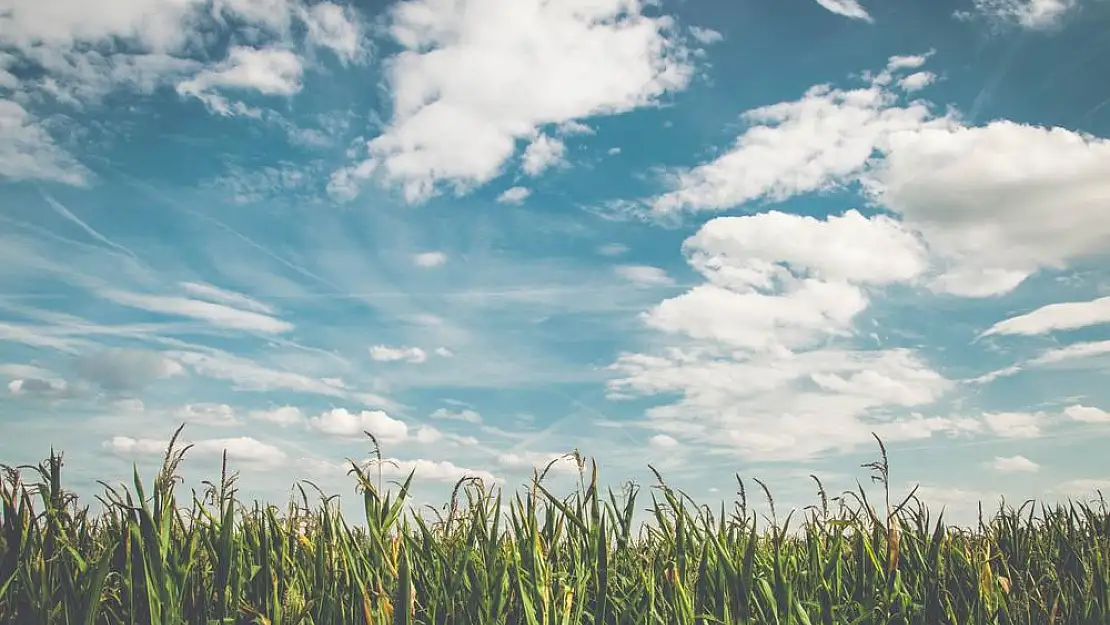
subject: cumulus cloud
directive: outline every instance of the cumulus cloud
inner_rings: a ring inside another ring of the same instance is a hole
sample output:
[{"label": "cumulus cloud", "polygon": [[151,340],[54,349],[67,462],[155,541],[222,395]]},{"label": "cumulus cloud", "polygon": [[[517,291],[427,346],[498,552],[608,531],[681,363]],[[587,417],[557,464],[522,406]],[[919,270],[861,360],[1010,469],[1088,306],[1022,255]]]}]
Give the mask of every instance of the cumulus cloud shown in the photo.
[{"label": "cumulus cloud", "polygon": [[181,364],[161,353],[140,349],[116,348],[108,348],[80,357],[77,362],[77,371],[80,376],[108,391],[131,392],[137,391],[160,379],[182,374],[184,370]]},{"label": "cumulus cloud", "polygon": [[1086,423],[1110,423],[1110,413],[1098,408],[1077,404],[1066,407],[1063,413],[1070,420]]},{"label": "cumulus cloud", "polygon": [[663,434],[659,434],[652,436],[649,440],[649,444],[653,449],[667,450],[676,448],[679,444],[677,440],[670,436]]},{"label": "cumulus cloud", "polygon": [[457,410],[451,410],[444,408],[439,408],[432,413],[431,417],[435,419],[452,420],[456,420],[476,424],[480,424],[483,420],[480,414],[473,410],[468,408]]},{"label": "cumulus cloud", "polygon": [[438,461],[422,459],[408,460],[391,459],[382,462],[383,476],[389,476],[395,478],[407,476],[410,472],[414,472],[414,480],[424,480],[447,483],[454,483],[464,478],[480,478],[487,486],[499,484],[503,481],[488,471],[484,470],[460,467],[449,461]]},{"label": "cumulus cloud", "polygon": [[690,265],[705,277],[707,282],[663,302],[644,315],[646,323],[656,329],[743,348],[768,349],[803,345],[820,336],[844,335],[854,318],[869,305],[863,285],[885,285],[912,280],[925,269],[925,251],[919,241],[896,221],[880,216],[869,219],[854,211],[822,220],[774,211],[746,217],[727,217],[711,220],[683,244]]},{"label": "cumulus cloud", "polygon": [[669,276],[666,271],[658,267],[642,265],[622,265],[614,268],[615,273],[625,279],[642,286],[669,286],[675,283],[674,279]]},{"label": "cumulus cloud", "polygon": [[74,185],[85,185],[90,174],[87,169],[81,165],[64,148],[60,147],[39,121],[20,104],[12,100],[0,99],[0,177],[15,181],[28,180],[50,181]]},{"label": "cumulus cloud", "polygon": [[521,186],[517,186],[507,189],[498,196],[497,201],[504,204],[520,204],[531,195],[531,191],[529,188]]},{"label": "cumulus cloud", "polygon": [[936,81],[937,76],[931,72],[924,71],[920,72],[916,72],[907,76],[902,77],[898,82],[899,87],[908,93],[919,91],[930,85]]},{"label": "cumulus cloud", "polygon": [[232,427],[240,423],[234,408],[226,404],[212,403],[193,403],[183,405],[169,411],[168,416],[177,421],[212,427]]},{"label": "cumulus cloud", "polygon": [[64,396],[70,390],[67,382],[63,379],[19,378],[10,381],[7,386],[9,391],[12,395],[30,397],[53,398]]},{"label": "cumulus cloud", "polygon": [[[403,459],[388,457],[381,460],[369,459],[358,464],[375,475],[380,469],[383,479],[397,480],[407,478],[410,473],[414,474],[413,481],[417,484],[423,481],[453,484],[464,478],[479,478],[488,486],[502,484],[504,480],[486,470],[461,467],[449,461],[439,461],[419,458],[415,459]],[[343,475],[350,467],[346,465],[313,459],[301,459],[302,466],[317,474]]]},{"label": "cumulus cloud", "polygon": [[227,59],[217,66],[204,69],[193,77],[178,84],[177,88],[178,94],[197,98],[214,112],[223,115],[245,114],[255,116],[258,112],[242,102],[232,101],[218,91],[225,90],[255,92],[267,96],[291,96],[300,91],[302,84],[303,67],[298,56],[289,50],[276,48],[258,49],[240,46],[235,46],[229,50]]},{"label": "cumulus cloud", "polygon": [[549,473],[577,473],[579,469],[577,462],[573,457],[562,453],[544,452],[511,452],[499,455],[497,461],[499,465],[508,469],[520,470],[525,469],[543,471],[550,465]]},{"label": "cumulus cloud", "polygon": [[995,457],[988,465],[992,470],[1002,473],[1029,473],[1036,472],[1041,468],[1038,464],[1021,455],[1017,455],[1010,457]]},{"label": "cumulus cloud", "polygon": [[293,425],[305,422],[305,415],[300,409],[292,406],[283,406],[266,410],[256,410],[250,412],[250,417],[256,420],[265,421],[283,426]]},{"label": "cumulus cloud", "polygon": [[1034,438],[1041,435],[1043,426],[1049,421],[1049,415],[1043,412],[1006,412],[1002,413],[988,413],[983,416],[983,420],[993,433],[1003,438]]},{"label": "cumulus cloud", "polygon": [[521,169],[529,176],[537,176],[544,171],[564,162],[566,147],[565,143],[560,139],[551,137],[545,134],[539,134],[528,146],[523,153]]},{"label": "cumulus cloud", "polygon": [[416,266],[424,268],[431,268],[441,266],[447,262],[447,255],[439,251],[428,252],[420,253],[413,256],[413,261]]},{"label": "cumulus cloud", "polygon": [[309,7],[300,9],[300,14],[307,30],[307,39],[313,45],[330,49],[342,62],[358,62],[364,60],[368,55],[360,21],[352,8],[340,5],[333,2],[319,2]]},{"label": "cumulus cloud", "polygon": [[[287,459],[285,452],[276,446],[259,441],[251,437],[234,437],[232,438],[206,439],[194,441],[180,441],[179,445],[189,444],[193,447],[187,452],[187,456],[219,457],[226,451],[228,459],[261,468],[278,466]],[[135,438],[124,436],[116,436],[102,443],[103,448],[113,454],[126,457],[145,456],[157,456],[165,453],[169,441],[145,438]]]},{"label": "cumulus cloud", "polygon": [[418,347],[391,347],[383,345],[377,345],[370,348],[370,355],[373,360],[381,362],[405,362],[413,364],[419,364],[427,361],[427,355],[425,351]]},{"label": "cumulus cloud", "polygon": [[115,37],[132,40],[144,48],[163,52],[176,49],[185,43],[189,33],[183,27],[193,11],[204,5],[203,0],[183,0],[172,2],[157,0],[133,0],[119,4],[108,10],[77,0],[60,0],[46,4],[27,0],[12,0],[4,13],[0,14],[0,31],[9,42],[22,48],[40,45],[67,47],[76,43],[94,43]]},{"label": "cumulus cloud", "polygon": [[916,280],[927,267],[927,252],[921,241],[894,219],[851,212],[820,219],[776,212],[711,219],[682,245],[688,262],[706,281],[645,311],[643,321],[674,341],[675,346],[652,353],[624,353],[609,369],[617,376],[609,382],[610,396],[616,399],[644,396],[680,397],[677,402],[648,409],[646,426],[662,435],[707,446],[723,447],[752,458],[798,458],[866,443],[872,430],[887,440],[920,439],[942,432],[955,433],[974,427],[971,419],[928,418],[908,412],[911,408],[932,404],[953,385],[909,349],[863,350],[829,347],[829,339],[854,337],[854,321],[870,304],[870,289]]},{"label": "cumulus cloud", "polygon": [[513,0],[464,0],[447,4],[430,0],[410,0],[394,5],[389,13],[391,38],[404,49],[386,61],[394,115],[382,134],[366,143],[367,158],[335,173],[330,189],[340,199],[354,196],[361,181],[375,177],[387,184],[400,186],[406,199],[417,203],[439,192],[445,183],[460,192],[493,179],[516,152],[518,140],[537,138],[544,128],[598,115],[615,114],[649,104],[663,94],[684,89],[692,75],[688,51],[673,31],[671,18],[645,16],[643,0],[602,0],[588,4]]},{"label": "cumulus cloud", "polygon": [[[291,27],[295,20],[302,21],[306,45],[331,49],[344,62],[365,58],[364,37],[352,10],[330,2],[303,2],[299,0],[122,0],[107,7],[78,0],[8,0],[0,16],[0,87],[16,95],[0,99],[0,178],[50,181],[76,185],[86,184],[92,174],[55,140],[73,131],[44,120],[35,105],[47,101],[52,114],[58,106],[79,109],[102,102],[107,95],[122,89],[148,95],[160,86],[177,84],[182,94],[200,98],[210,109],[225,114],[247,114],[258,118],[263,111],[222,95],[219,89],[250,90],[263,95],[289,95],[298,89],[303,71],[295,49],[300,47],[299,34]],[[234,45],[228,58],[213,63],[197,60],[231,22],[251,39],[270,43],[259,48]],[[30,70],[17,76],[5,68],[15,61]]]},{"label": "cumulus cloud", "polygon": [[859,182],[869,198],[897,215],[906,228],[919,235],[929,250],[931,274],[929,285],[934,291],[969,297],[985,297],[1008,293],[1040,269],[1063,269],[1076,260],[1092,257],[1110,248],[1110,213],[1104,209],[1110,191],[1110,140],[1059,128],[1047,128],[1000,120],[979,127],[964,124],[955,110],[939,114],[927,100],[906,100],[905,93],[921,85],[925,78],[898,77],[925,64],[930,54],[891,57],[884,71],[866,77],[866,86],[848,90],[822,85],[811,87],[801,99],[756,108],[742,115],[748,125],[731,149],[712,161],[671,174],[672,189],[646,202],[650,213],[661,216],[687,211],[724,210],[761,200],[770,202]]},{"label": "cumulus cloud", "polygon": [[695,40],[704,45],[708,45],[722,41],[724,37],[721,33],[713,29],[709,28],[694,26],[690,26],[690,32]]},{"label": "cumulus cloud", "polygon": [[873,23],[873,19],[863,6],[856,0],[814,0],[821,6],[831,12],[838,15],[849,18]]},{"label": "cumulus cloud", "polygon": [[912,61],[924,62],[924,57],[891,57],[886,69],[870,79],[866,86],[847,90],[821,85],[811,87],[800,99],[759,107],[745,112],[741,119],[749,125],[729,150],[707,163],[673,173],[670,182],[673,189],[649,201],[650,211],[658,215],[687,211],[723,210],[758,200],[781,201],[799,194],[820,191],[851,180],[863,172],[876,151],[897,133],[951,123],[947,118],[937,119],[926,101],[903,102],[902,94],[889,86],[896,73],[917,67]]},{"label": "cumulus cloud", "polygon": [[1062,269],[1074,260],[1099,254],[1110,248],[1110,212],[1105,209],[1110,190],[1110,141],[1060,128],[1044,128],[1002,120],[981,127],[937,126],[891,135],[883,158],[869,175],[867,183],[881,203],[900,214],[906,224],[922,234],[933,253],[947,267],[933,285],[939,291],[968,296],[988,296],[1008,292],[1041,268]]},{"label": "cumulus cloud", "polygon": [[366,410],[354,413],[342,408],[337,408],[322,413],[309,419],[308,423],[310,427],[326,434],[342,437],[362,437],[367,430],[381,442],[387,443],[404,441],[409,435],[408,426],[402,421],[393,418],[381,410]]}]

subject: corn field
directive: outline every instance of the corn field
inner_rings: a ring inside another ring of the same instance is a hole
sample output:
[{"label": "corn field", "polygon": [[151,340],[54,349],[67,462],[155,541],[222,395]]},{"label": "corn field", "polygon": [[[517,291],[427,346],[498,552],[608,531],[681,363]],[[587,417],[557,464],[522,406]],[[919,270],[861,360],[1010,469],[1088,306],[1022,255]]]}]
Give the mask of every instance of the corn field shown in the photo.
[{"label": "corn field", "polygon": [[[535,473],[529,487],[509,497],[474,480],[460,480],[443,510],[426,517],[405,506],[413,474],[387,493],[370,463],[349,462],[365,513],[357,523],[347,522],[329,497],[312,504],[303,486],[286,507],[240,502],[225,460],[219,483],[205,481],[203,492],[179,499],[177,469],[187,448],[171,444],[149,491],[136,470],[131,488],[104,485],[97,515],[61,486],[61,456],[54,453],[37,467],[5,467],[0,490],[0,623],[157,625],[254,623],[278,625],[465,624],[479,625],[632,624],[1100,624],[1110,623],[1110,517],[1100,494],[1098,507],[1085,504],[1004,506],[974,529],[948,527],[911,493],[899,502],[890,500],[886,451],[879,440],[882,459],[866,465],[883,488],[884,501],[870,503],[863,487],[829,498],[816,477],[819,503],[779,520],[768,488],[756,479],[772,513],[760,519],[749,507],[742,479],[732,508],[699,506],[657,474],[647,502],[635,485],[601,491],[595,464],[579,457],[580,483],[569,496],[558,496],[544,486],[544,472]],[[651,521],[635,526],[636,505],[646,505]]]}]

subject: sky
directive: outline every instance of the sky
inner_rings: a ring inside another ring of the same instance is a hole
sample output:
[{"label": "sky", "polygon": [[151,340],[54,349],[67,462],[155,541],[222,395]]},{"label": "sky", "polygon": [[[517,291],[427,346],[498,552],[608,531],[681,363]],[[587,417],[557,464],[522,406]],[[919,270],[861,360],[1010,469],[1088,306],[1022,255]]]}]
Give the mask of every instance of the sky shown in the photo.
[{"label": "sky", "polygon": [[[598,461],[603,484],[652,483],[649,465],[700,502],[732,500],[737,475],[765,479],[780,507],[815,503],[814,474],[833,492],[866,482],[878,435],[890,452],[892,486],[969,520],[981,502],[1087,498],[1110,486],[1105,450],[1110,423],[1110,88],[1105,81],[1110,3],[1105,0],[412,0],[347,4],[309,0],[1,0],[0,5],[0,460],[10,464],[39,462],[54,448],[65,452],[65,484],[87,497],[139,468],[150,480],[177,425],[190,448],[183,471],[190,480],[217,478],[225,450],[245,497],[283,503],[302,479],[355,504],[347,463],[370,457],[369,430],[381,443],[383,480],[415,473],[414,503],[439,505],[464,475],[518,492],[533,470],[573,450]],[[577,464],[561,459],[551,472],[567,488],[578,478]]]}]

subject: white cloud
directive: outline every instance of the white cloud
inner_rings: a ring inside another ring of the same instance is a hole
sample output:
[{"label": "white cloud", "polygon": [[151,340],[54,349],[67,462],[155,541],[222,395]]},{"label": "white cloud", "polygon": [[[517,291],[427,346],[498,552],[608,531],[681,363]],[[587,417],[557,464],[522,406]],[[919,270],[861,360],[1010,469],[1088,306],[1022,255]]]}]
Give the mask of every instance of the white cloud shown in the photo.
[{"label": "white cloud", "polygon": [[454,353],[449,349],[443,346],[435,348],[434,352],[441,357],[450,358],[454,356]]},{"label": "white cloud", "polygon": [[609,384],[612,398],[679,394],[678,402],[648,409],[646,426],[661,433],[701,443],[705,447],[726,448],[752,459],[798,459],[832,451],[846,451],[867,443],[873,430],[886,441],[924,439],[938,433],[956,433],[974,428],[972,419],[925,418],[919,415],[897,416],[900,409],[932,404],[952,385],[908,350],[865,351],[817,350],[773,356],[740,353],[734,358],[707,346],[699,350],[670,349],[663,355],[625,354],[611,368],[620,376]]},{"label": "white cloud", "polygon": [[249,310],[268,315],[273,315],[277,312],[270,306],[245,295],[216,287],[208,284],[188,282],[184,282],[179,285],[190,295],[216,303],[225,304],[237,308]]},{"label": "white cloud", "polygon": [[[260,468],[280,465],[286,458],[285,452],[276,446],[261,442],[251,437],[236,437],[232,438],[208,439],[188,442],[180,441],[179,446],[191,443],[192,447],[187,456],[216,457],[221,456],[226,449],[229,460],[242,462]],[[169,441],[150,439],[139,439],[123,436],[116,436],[101,444],[105,449],[114,454],[122,456],[154,456],[164,454]]]},{"label": "white cloud", "polygon": [[972,428],[974,420],[931,418],[905,413],[912,407],[930,405],[953,386],[909,349],[855,350],[829,347],[829,338],[855,336],[854,320],[870,304],[867,288],[914,281],[926,268],[926,250],[919,240],[894,220],[883,216],[866,218],[854,210],[822,220],[777,212],[711,219],[682,245],[688,261],[707,281],[658,304],[643,315],[645,323],[669,336],[678,345],[654,353],[624,354],[609,368],[618,376],[608,384],[611,398],[679,395],[677,402],[648,409],[646,426],[658,433],[712,447],[723,447],[753,458],[796,458],[865,444],[874,430],[886,440],[921,439],[943,432],[956,433]]},{"label": "white cloud", "polygon": [[873,23],[873,19],[866,10],[857,0],[815,0],[818,4],[833,13],[845,17]]},{"label": "white cloud", "polygon": [[1008,413],[988,413],[983,415],[983,419],[992,432],[1003,438],[1034,438],[1040,436],[1042,431],[1042,425],[1048,421],[1049,416],[1042,412],[1031,413],[1019,412],[1010,412]]},{"label": "white cloud", "polygon": [[[204,81],[228,82],[241,86],[261,80],[272,88],[274,82],[263,76],[257,63],[236,63],[230,60],[203,68],[203,63],[194,59],[211,41],[210,34],[217,33],[234,21],[239,39],[268,40],[291,46],[297,44],[291,26],[295,17],[304,22],[308,44],[331,47],[342,58],[352,58],[360,49],[359,25],[347,20],[354,14],[329,2],[315,3],[309,8],[297,0],[123,0],[106,7],[77,0],[56,0],[46,3],[30,0],[9,0],[0,16],[0,44],[43,71],[44,75],[27,77],[17,85],[27,93],[72,106],[95,101],[119,87],[135,88],[145,93],[199,69]],[[224,102],[233,112],[257,113],[241,103],[231,103],[210,92],[203,92],[208,100]]]},{"label": "white cloud", "polygon": [[482,418],[479,413],[471,409],[451,410],[444,408],[439,408],[431,414],[431,418],[449,420],[457,420],[475,424],[482,424]]},{"label": "white cloud", "polygon": [[429,444],[437,442],[444,438],[444,434],[435,428],[430,426],[422,425],[417,431],[413,438],[418,442],[424,444]]},{"label": "white cloud", "polygon": [[907,225],[921,233],[946,270],[934,284],[936,290],[967,296],[987,296],[1008,292],[1041,268],[1063,269],[1070,261],[1110,250],[1110,211],[1106,211],[1106,198],[1110,196],[1110,141],[1058,128],[1044,128],[997,120],[983,127],[935,126],[890,136],[884,157],[867,177],[877,199],[901,215]]},{"label": "white cloud", "polygon": [[392,6],[390,34],[405,50],[387,60],[393,115],[384,133],[367,143],[367,159],[335,174],[330,189],[340,197],[352,197],[359,182],[376,175],[389,184],[400,185],[406,198],[416,203],[439,192],[441,183],[450,183],[458,193],[496,177],[516,151],[517,140],[535,137],[541,128],[593,116],[619,113],[649,104],[665,93],[684,89],[692,75],[687,49],[673,36],[670,17],[645,17],[643,0],[597,0],[589,2],[543,2],[539,0],[461,0],[449,3],[433,0],[409,0]]},{"label": "white cloud", "polygon": [[923,89],[935,82],[937,76],[931,72],[924,71],[911,74],[900,79],[898,84],[900,88],[909,93],[915,92]]},{"label": "white cloud", "polygon": [[[0,177],[16,181],[25,180],[53,181],[73,185],[86,185],[90,173],[65,150],[59,146],[33,115],[16,102],[0,98]],[[0,12],[0,25],[4,16]]]},{"label": "white cloud", "polygon": [[364,44],[361,26],[353,9],[331,2],[320,2],[300,11],[306,27],[308,41],[314,45],[329,48],[344,62],[353,62],[363,60],[367,54]]},{"label": "white cloud", "polygon": [[49,370],[35,365],[17,364],[0,364],[0,375],[13,378],[29,378],[46,379],[54,377],[53,373]]},{"label": "white cloud", "polygon": [[498,196],[497,201],[506,204],[520,204],[531,195],[531,191],[529,188],[521,186],[516,186],[506,190]]},{"label": "white cloud", "polygon": [[195,441],[193,451],[206,456],[219,456],[226,450],[229,459],[258,465],[271,466],[280,465],[286,458],[286,453],[276,446],[261,442],[251,437],[236,437]]},{"label": "white cloud", "polygon": [[869,305],[862,284],[882,285],[913,280],[925,267],[924,250],[918,241],[895,221],[881,216],[868,219],[854,211],[823,220],[776,212],[712,219],[683,244],[690,265],[706,277],[708,282],[657,305],[643,317],[649,326],[671,333],[681,333],[697,339],[748,349],[769,350],[803,345],[822,336],[845,335],[853,319]]},{"label": "white cloud", "polygon": [[522,170],[528,175],[533,177],[552,167],[560,165],[564,162],[566,148],[565,144],[561,139],[549,137],[545,134],[541,134],[528,145],[522,156]]},{"label": "white cloud", "polygon": [[741,118],[750,125],[737,139],[730,150],[709,162],[673,175],[672,190],[650,201],[650,210],[658,216],[683,211],[723,210],[758,200],[781,201],[799,194],[818,191],[852,180],[864,171],[876,151],[898,133],[948,124],[947,118],[935,119],[927,103],[920,101],[901,103],[901,93],[887,88],[895,72],[911,68],[913,61],[925,59],[920,57],[892,57],[887,68],[863,87],[849,90],[835,89],[827,85],[812,86],[801,99],[769,105],[746,111]]},{"label": "white cloud", "polygon": [[390,347],[383,345],[378,345],[370,348],[370,355],[373,360],[381,362],[393,362],[402,361],[414,364],[424,363],[427,359],[427,355],[425,351],[418,347]]},{"label": "white cloud", "polygon": [[1090,301],[1057,303],[1044,306],[1031,312],[998,322],[985,331],[982,336],[996,335],[1000,334],[1029,336],[1046,334],[1057,331],[1078,329],[1095,325],[1110,323],[1110,297],[1104,297]]},{"label": "white cloud", "polygon": [[95,43],[114,37],[133,40],[142,47],[163,52],[177,48],[185,42],[189,33],[183,26],[192,12],[204,4],[203,0],[130,0],[114,3],[110,6],[94,5],[78,0],[54,0],[45,3],[32,0],[8,0],[6,10],[0,14],[0,31],[6,41],[23,49],[36,45],[53,46],[68,46],[76,42]]},{"label": "white cloud", "polygon": [[335,408],[308,419],[309,426],[325,434],[343,437],[362,437],[364,431],[369,431],[382,443],[401,442],[408,438],[409,432],[407,425],[402,421],[393,418],[381,410],[365,410],[355,414],[343,408]]},{"label": "white cloud", "polygon": [[610,243],[600,246],[598,249],[598,253],[605,256],[610,256],[610,257],[622,255],[628,252],[629,250],[628,246],[618,243]]},{"label": "white cloud", "polygon": [[416,266],[424,268],[432,268],[444,265],[447,261],[447,255],[439,251],[428,252],[420,253],[413,256],[413,262]]},{"label": "white cloud", "polygon": [[[1013,24],[1028,30],[1044,30],[1058,25],[1065,16],[1079,6],[1078,0],[973,0],[973,12],[998,24]],[[956,17],[962,19],[970,18],[972,13],[968,11],[956,11]]]},{"label": "white cloud", "polygon": [[1029,473],[1036,472],[1041,468],[1038,464],[1021,455],[1017,455],[1010,457],[995,457],[992,462],[988,463],[988,466],[995,471],[1003,473]]},{"label": "white cloud", "polygon": [[1058,348],[1047,350],[1030,361],[1030,365],[1048,365],[1060,363],[1071,360],[1095,357],[1110,354],[1110,340],[1105,341],[1081,342]]},{"label": "white cloud", "polygon": [[161,314],[192,318],[205,321],[215,326],[268,334],[278,334],[286,332],[293,328],[292,324],[268,315],[201,300],[180,297],[138,294],[119,290],[106,290],[97,294],[103,298],[119,304]]},{"label": "white cloud", "polygon": [[157,455],[165,452],[168,441],[149,439],[135,439],[130,437],[120,436],[116,436],[111,439],[102,443],[103,447],[113,453],[121,456],[142,455]]},{"label": "white cloud", "polygon": [[513,452],[500,455],[497,460],[498,464],[509,469],[534,469],[541,472],[550,465],[549,473],[555,474],[564,473],[578,473],[578,466],[576,460],[564,453],[542,452]]},{"label": "white cloud", "polygon": [[649,441],[649,444],[652,448],[664,450],[662,449],[668,450],[676,448],[679,444],[677,440],[664,434],[658,434],[651,437]]},{"label": "white cloud", "polygon": [[83,378],[109,391],[138,391],[157,380],[182,374],[184,370],[181,364],[162,354],[148,350],[121,348],[107,348],[84,356],[78,359],[77,372]]},{"label": "white cloud", "polygon": [[962,123],[954,110],[938,116],[927,101],[903,102],[895,74],[920,67],[930,54],[896,57],[864,87],[851,90],[834,89],[825,84],[810,88],[802,99],[761,107],[743,114],[750,125],[731,150],[712,161],[673,175],[673,189],[649,201],[650,210],[658,216],[689,210],[720,210],[759,200],[780,201],[802,193],[815,192],[858,181],[870,197],[899,216],[905,227],[922,237],[931,256],[932,290],[974,298],[1006,293],[1042,268],[1062,269],[1070,262],[1110,250],[1110,211],[1105,211],[1105,198],[1110,196],[1110,141],[1060,128],[1042,128],[1002,120],[973,128]]},{"label": "white cloud", "polygon": [[426,481],[449,483],[454,483],[465,477],[479,478],[488,486],[499,484],[504,481],[488,471],[461,467],[449,461],[438,461],[422,459],[404,460],[393,458],[384,459],[380,464],[374,461],[366,466],[372,466],[375,473],[380,465],[383,477],[393,479],[406,478],[410,472],[414,472],[413,482]]},{"label": "white cloud", "polygon": [[1051,492],[1065,497],[1080,498],[1094,498],[1098,496],[1098,491],[1101,491],[1104,496],[1110,493],[1110,479],[1104,478],[1080,478],[1066,481],[1052,488]]},{"label": "white cloud", "polygon": [[621,265],[614,268],[615,273],[625,279],[643,286],[666,286],[673,285],[675,282],[664,270],[657,267],[642,265]]},{"label": "white cloud", "polygon": [[689,30],[694,39],[704,45],[710,45],[722,41],[724,38],[722,34],[714,29],[695,26],[691,26]]},{"label": "white cloud", "polygon": [[69,389],[69,385],[64,379],[48,378],[18,378],[10,381],[7,386],[9,391],[12,395],[41,397],[57,397],[66,394]]},{"label": "white cloud", "polygon": [[1098,408],[1076,404],[1065,408],[1063,413],[1065,417],[1075,421],[1087,423],[1110,423],[1110,413]]},{"label": "white cloud", "polygon": [[830,215],[823,219],[773,211],[748,216],[716,218],[708,222],[682,245],[693,267],[715,284],[740,290],[788,287],[791,283],[789,275],[792,271],[801,277],[831,282],[850,282],[860,284],[886,285],[913,280],[927,269],[927,250],[914,233],[895,220],[883,215],[864,217],[858,210],[849,210],[841,215]]},{"label": "white cloud", "polygon": [[293,425],[305,422],[305,416],[301,410],[292,406],[282,406],[272,409],[251,411],[250,416],[252,419],[271,422],[283,426]]},{"label": "white cloud", "polygon": [[199,425],[218,427],[231,427],[239,424],[239,420],[234,409],[227,404],[207,403],[186,404],[169,411],[168,416],[177,421],[182,421]]},{"label": "white cloud", "polygon": [[1000,378],[1016,374],[1028,368],[1051,366],[1078,360],[1082,361],[1110,354],[1110,340],[1105,341],[1081,342],[1047,350],[1035,357],[1024,362],[1012,365],[993,371],[972,380],[980,384],[990,383]]},{"label": "white cloud", "polygon": [[214,112],[223,115],[243,114],[257,116],[256,111],[243,103],[231,101],[216,91],[223,90],[252,91],[267,96],[291,96],[301,91],[303,70],[300,58],[290,50],[275,48],[258,49],[240,46],[235,46],[230,49],[226,60],[214,67],[207,68],[176,86],[179,94],[198,98]]},{"label": "white cloud", "polygon": [[189,367],[198,375],[231,382],[235,390],[258,392],[284,390],[359,401],[369,406],[392,408],[395,403],[383,397],[348,387],[336,380],[312,377],[292,371],[267,368],[252,360],[216,350],[205,353],[193,351],[178,350],[165,353],[166,355]]}]

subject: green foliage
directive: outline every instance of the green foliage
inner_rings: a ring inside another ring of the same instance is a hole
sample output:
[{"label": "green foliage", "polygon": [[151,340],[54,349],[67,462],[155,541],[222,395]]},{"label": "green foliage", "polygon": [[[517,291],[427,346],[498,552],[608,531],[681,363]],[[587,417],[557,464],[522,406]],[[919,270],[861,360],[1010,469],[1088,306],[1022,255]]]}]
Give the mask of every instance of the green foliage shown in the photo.
[{"label": "green foliage", "polygon": [[[54,453],[38,467],[5,468],[0,488],[0,622],[51,625],[213,625],[253,623],[271,625],[467,624],[472,625],[652,624],[665,625],[757,624],[794,625],[871,624],[1104,624],[1110,622],[1110,516],[1101,497],[1097,508],[1079,502],[1051,507],[1028,502],[1016,509],[1005,506],[973,531],[947,527],[912,494],[891,506],[885,448],[880,462],[869,464],[886,497],[877,511],[861,487],[830,500],[817,479],[821,505],[806,508],[799,527],[790,528],[794,512],[779,524],[769,490],[759,482],[772,507],[766,530],[760,531],[739,477],[738,502],[715,513],[659,479],[650,494],[651,521],[634,534],[633,521],[640,489],[630,483],[620,494],[599,489],[597,467],[578,456],[581,480],[574,492],[561,498],[545,487],[542,473],[508,501],[473,478],[456,483],[449,505],[432,520],[405,509],[405,499],[413,474],[387,494],[366,465],[350,464],[364,503],[364,523],[348,524],[329,497],[313,508],[303,487],[285,510],[257,503],[248,508],[236,499],[235,480],[224,464],[220,480],[181,508],[175,496],[176,469],[186,451],[171,444],[148,496],[136,471],[132,490],[104,485],[104,513],[94,516],[61,487],[61,456]],[[39,476],[32,484],[22,478],[27,468]]]}]

